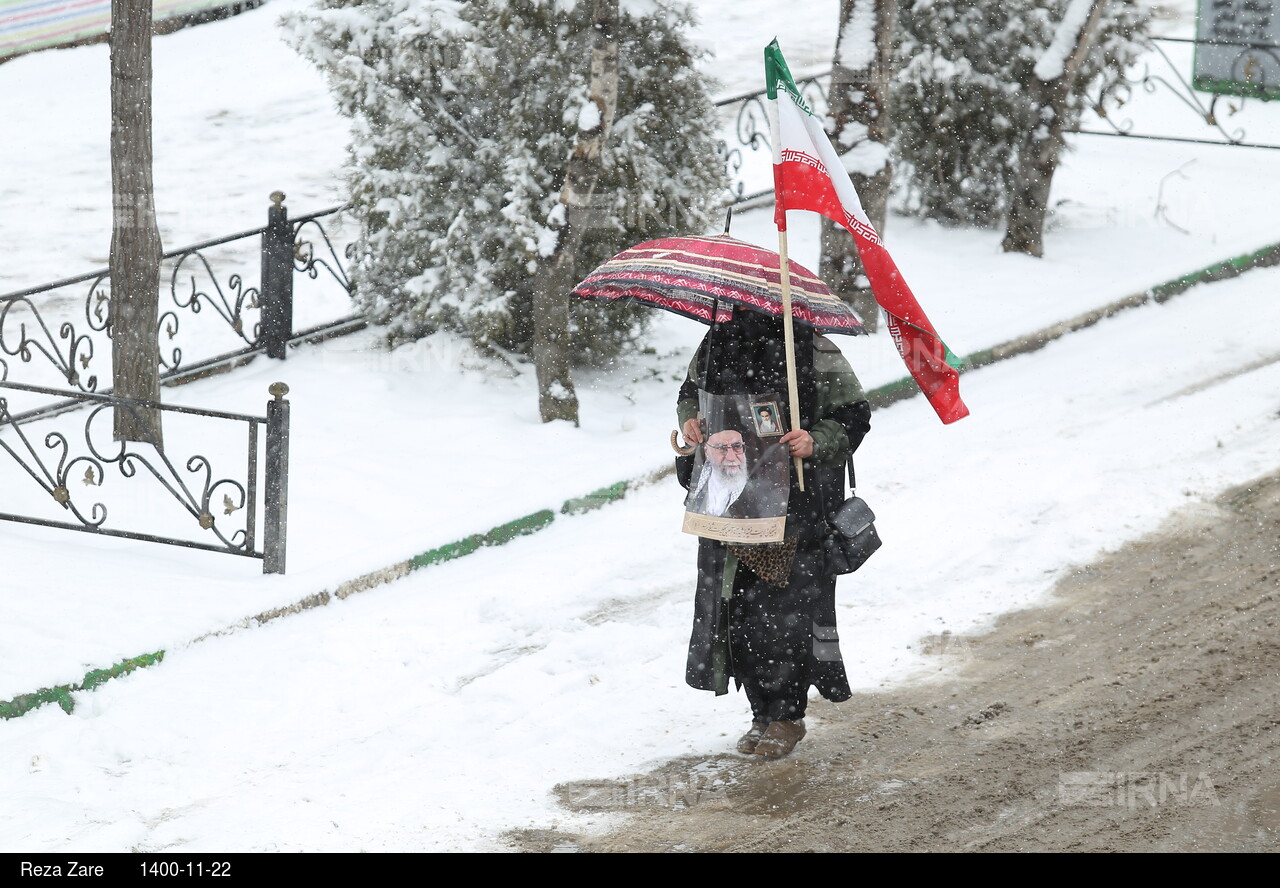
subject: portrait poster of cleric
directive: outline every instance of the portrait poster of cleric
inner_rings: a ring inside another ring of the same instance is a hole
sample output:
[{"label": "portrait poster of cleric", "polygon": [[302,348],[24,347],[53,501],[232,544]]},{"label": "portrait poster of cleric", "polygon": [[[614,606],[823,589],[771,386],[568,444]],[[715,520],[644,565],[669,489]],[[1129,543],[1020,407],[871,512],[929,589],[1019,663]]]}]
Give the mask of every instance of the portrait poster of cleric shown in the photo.
[{"label": "portrait poster of cleric", "polygon": [[726,542],[749,543],[779,542],[784,538],[790,484],[788,451],[778,442],[785,431],[779,397],[769,394],[736,394],[716,395],[699,391],[700,417],[704,432],[704,442],[695,454],[691,481],[685,504],[683,532]]}]

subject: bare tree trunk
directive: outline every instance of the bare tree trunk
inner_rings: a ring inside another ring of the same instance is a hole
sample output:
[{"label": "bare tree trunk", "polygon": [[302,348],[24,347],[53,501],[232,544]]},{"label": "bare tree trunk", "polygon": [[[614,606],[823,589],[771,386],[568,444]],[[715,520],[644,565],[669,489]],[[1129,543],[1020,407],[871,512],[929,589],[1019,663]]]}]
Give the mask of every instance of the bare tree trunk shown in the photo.
[{"label": "bare tree trunk", "polygon": [[[1034,73],[1028,88],[1039,123],[1023,134],[1019,146],[1017,177],[1010,198],[1007,227],[1002,247],[1005,252],[1019,252],[1038,257],[1043,257],[1043,232],[1052,181],[1065,144],[1063,121],[1068,108],[1068,99],[1099,23],[1105,0],[1092,0],[1088,13],[1078,22],[1064,21],[1046,54],[1059,51],[1060,40],[1072,40],[1072,49],[1063,62],[1061,72],[1047,80]],[[1063,28],[1073,28],[1072,34]]]},{"label": "bare tree trunk", "polygon": [[[830,112],[834,122],[833,140],[842,155],[862,139],[884,148],[863,145],[862,151],[883,153],[883,166],[872,175],[852,171],[850,175],[861,202],[876,231],[883,232],[886,220],[891,171],[887,150],[890,123],[887,109],[889,81],[898,8],[896,0],[840,0],[840,23],[828,96]],[[852,305],[870,332],[879,327],[879,308],[870,289],[855,243],[846,229],[824,217],[821,222],[821,256],[819,273],[838,297]],[[873,27],[873,43],[869,44],[864,36]]]},{"label": "bare tree trunk", "polygon": [[567,297],[574,284],[575,259],[583,239],[588,210],[601,167],[601,153],[616,112],[618,68],[618,0],[595,0],[593,12],[590,95],[592,106],[580,116],[576,141],[559,198],[562,217],[555,250],[541,263],[533,284],[533,352],[539,391],[539,411],[543,422],[563,419],[578,423],[578,403],[571,376],[570,306]]},{"label": "bare tree trunk", "polygon": [[[110,146],[114,217],[109,264],[111,284],[110,311],[114,394],[123,397],[159,402],[159,348],[157,338],[161,245],[154,207],[152,165],[151,91],[152,69],[152,0],[112,0],[111,44],[111,99],[112,121]],[[118,440],[149,442],[162,447],[160,411],[153,408],[116,409],[113,435]]]}]

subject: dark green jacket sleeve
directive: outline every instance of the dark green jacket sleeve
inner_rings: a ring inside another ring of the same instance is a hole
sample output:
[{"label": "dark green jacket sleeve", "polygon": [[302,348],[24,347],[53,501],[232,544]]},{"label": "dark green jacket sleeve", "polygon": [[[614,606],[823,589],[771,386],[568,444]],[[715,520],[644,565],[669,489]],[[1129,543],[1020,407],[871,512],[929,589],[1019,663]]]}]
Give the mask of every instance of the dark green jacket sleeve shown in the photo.
[{"label": "dark green jacket sleeve", "polygon": [[870,409],[863,389],[854,371],[837,347],[826,336],[814,334],[814,361],[818,388],[817,411],[820,418],[809,431],[815,442],[814,460],[829,468],[840,464],[857,448],[869,428]]}]

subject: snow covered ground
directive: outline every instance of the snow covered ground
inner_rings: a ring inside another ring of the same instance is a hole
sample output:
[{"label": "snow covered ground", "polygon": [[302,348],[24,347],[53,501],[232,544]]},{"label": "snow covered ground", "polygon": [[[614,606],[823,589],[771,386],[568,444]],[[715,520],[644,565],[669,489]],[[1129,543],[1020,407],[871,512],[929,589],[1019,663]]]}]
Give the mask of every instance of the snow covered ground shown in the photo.
[{"label": "snow covered ground", "polygon": [[[73,715],[49,705],[0,726],[0,851],[479,851],[499,849],[506,828],[588,828],[589,819],[559,810],[550,789],[559,781],[626,776],[668,756],[724,752],[748,719],[744,700],[698,693],[683,685],[696,541],[680,533],[681,491],[671,478],[636,490],[620,502],[581,516],[560,516],[547,530],[257,628],[234,628],[241,621],[470,534],[668,464],[676,382],[702,327],[664,315],[653,332],[654,353],[578,377],[583,426],[538,423],[532,372],[509,373],[442,335],[387,354],[367,332],[165,393],[175,403],[261,414],[271,381],[287,381],[293,410],[288,575],[264,577],[253,560],[0,523],[0,700],[81,679],[87,671],[163,648],[164,663],[76,695]],[[918,651],[922,635],[974,632],[1000,613],[1042,600],[1069,568],[1154,528],[1172,511],[1275,468],[1280,352],[1274,341],[1280,269],[1196,289],[1168,303],[1127,312],[1040,350],[963,376],[970,418],[943,428],[920,397],[877,412],[857,464],[861,492],[877,512],[885,547],[838,591],[844,655],[854,687],[867,689],[928,675],[939,667]],[[1080,137],[1055,182],[1056,215],[1043,261],[999,252],[1000,232],[955,231],[895,217],[885,231],[889,250],[954,352],[968,354],[1215,262],[1279,240],[1280,152]],[[295,214],[338,203],[345,133],[316,74],[277,40],[271,22],[297,0],[275,0],[259,11],[157,40],[156,181],[167,246],[260,226],[269,191],[283,189]],[[0,66],[0,119],[23,122],[0,140],[0,292],[105,265],[110,228],[105,47],[32,55]],[[820,66],[834,34],[835,1],[807,4],[804,18],[756,0],[701,5],[718,54],[707,63],[733,93],[756,85],[763,46],[777,35],[796,71]],[[886,336],[839,341],[869,387],[904,375]],[[792,255],[814,264],[816,223],[792,221]],[[736,236],[771,243],[768,210],[734,220]]]}]

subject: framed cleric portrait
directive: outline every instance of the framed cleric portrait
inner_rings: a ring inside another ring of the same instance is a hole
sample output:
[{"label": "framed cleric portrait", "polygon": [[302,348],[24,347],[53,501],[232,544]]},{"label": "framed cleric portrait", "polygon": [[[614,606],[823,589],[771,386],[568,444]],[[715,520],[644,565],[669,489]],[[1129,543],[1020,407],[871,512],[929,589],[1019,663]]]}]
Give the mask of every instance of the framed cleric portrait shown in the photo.
[{"label": "framed cleric portrait", "polygon": [[699,391],[699,416],[705,438],[694,457],[691,481],[686,500],[682,531],[701,537],[736,543],[775,543],[784,539],[790,488],[790,460],[786,448],[779,442],[784,430],[780,415],[780,396],[775,392],[753,394],[715,394]]},{"label": "framed cleric portrait", "polygon": [[784,431],[781,419],[781,410],[779,404],[776,400],[755,402],[750,405],[751,413],[757,436],[763,438],[783,435]]}]

